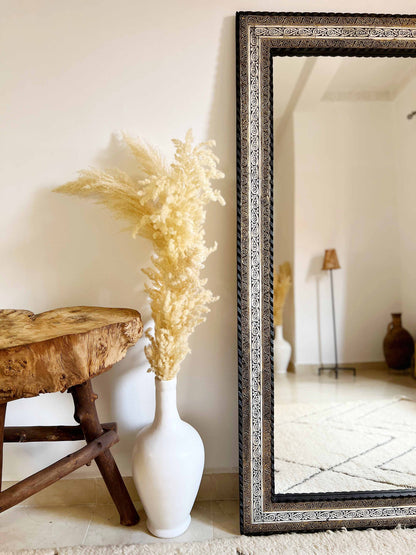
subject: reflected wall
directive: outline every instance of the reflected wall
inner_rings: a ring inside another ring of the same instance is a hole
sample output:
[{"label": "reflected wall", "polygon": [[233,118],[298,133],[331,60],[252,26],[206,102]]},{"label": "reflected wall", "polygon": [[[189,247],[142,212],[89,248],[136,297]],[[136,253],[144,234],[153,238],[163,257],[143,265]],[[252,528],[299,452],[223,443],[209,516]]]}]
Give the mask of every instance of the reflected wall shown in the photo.
[{"label": "reflected wall", "polygon": [[[291,363],[287,373],[275,375],[276,422],[275,439],[275,493],[388,489],[416,486],[412,469],[408,464],[414,452],[416,422],[415,383],[410,372],[394,373],[384,363],[382,344],[391,312],[403,312],[404,325],[414,335],[416,331],[416,294],[410,285],[416,268],[413,235],[415,206],[413,153],[416,147],[416,119],[407,118],[414,108],[416,85],[415,62],[409,59],[313,58],[273,58],[274,83],[275,265],[290,261],[293,274],[293,287],[285,306],[283,324],[285,337],[292,345]],[[342,267],[333,274],[338,353],[339,362],[357,366],[357,378],[348,372],[341,373],[338,380],[331,371],[318,377],[317,366],[334,364],[334,345],[331,294],[328,272],[321,271],[324,251],[335,247]]]}]

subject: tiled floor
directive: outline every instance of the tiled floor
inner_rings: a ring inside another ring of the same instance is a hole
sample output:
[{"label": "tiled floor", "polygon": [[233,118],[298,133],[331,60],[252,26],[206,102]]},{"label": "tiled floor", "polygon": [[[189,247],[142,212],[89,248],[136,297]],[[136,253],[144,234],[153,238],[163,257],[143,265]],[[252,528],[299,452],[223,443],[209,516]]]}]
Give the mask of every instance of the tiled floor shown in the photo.
[{"label": "tiled floor", "polygon": [[[120,526],[117,513],[113,505],[106,502],[106,495],[96,496],[98,503],[66,506],[62,505],[48,506],[37,505],[15,507],[0,515],[0,552],[23,549],[57,547],[80,545],[140,544],[170,541],[156,538],[146,531],[144,512],[140,511],[141,522],[132,528]],[[358,371],[356,379],[349,373],[342,373],[337,381],[332,374],[325,374],[318,378],[315,371],[278,376],[276,381],[278,402],[283,403],[339,401],[351,401],[363,399],[378,399],[389,398],[400,395],[416,398],[416,381],[411,376],[389,373],[383,370],[371,370]],[[228,501],[198,501],[192,511],[192,522],[188,530],[181,536],[171,541],[201,541],[239,535],[239,508],[237,499]],[[83,499],[77,490],[75,499]]]},{"label": "tiled floor", "polygon": [[197,502],[192,512],[192,521],[188,530],[181,536],[172,540],[162,540],[151,535],[146,530],[144,512],[140,511],[141,522],[133,527],[120,526],[117,511],[112,504],[41,507],[15,507],[0,515],[0,551],[38,548],[59,547],[81,545],[139,544],[174,541],[200,541],[239,535],[239,509],[237,500],[230,501],[205,501]]},{"label": "tiled floor", "polygon": [[362,400],[388,399],[400,395],[416,398],[416,380],[411,376],[381,368],[370,368],[362,369],[358,368],[356,377],[350,372],[341,372],[336,380],[334,373],[326,372],[319,376],[316,368],[296,373],[289,373],[275,376],[275,393],[278,403],[303,403],[342,402]]}]

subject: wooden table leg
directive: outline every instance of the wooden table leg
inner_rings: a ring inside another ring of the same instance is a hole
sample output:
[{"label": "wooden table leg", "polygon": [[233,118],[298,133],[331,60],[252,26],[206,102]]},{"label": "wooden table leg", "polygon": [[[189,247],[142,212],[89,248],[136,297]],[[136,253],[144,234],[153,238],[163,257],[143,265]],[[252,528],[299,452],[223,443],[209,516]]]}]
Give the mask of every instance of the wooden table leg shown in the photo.
[{"label": "wooden table leg", "polygon": [[[106,450],[95,458],[98,467],[111,496],[117,508],[120,515],[120,523],[127,526],[136,524],[139,520],[138,514],[132,502],[129,494],[110,450]],[[69,390],[73,397],[75,408],[75,420],[80,423],[84,433],[86,441],[90,442],[102,435],[103,431],[102,427],[99,421],[95,405],[97,395],[93,392],[90,380],[83,384],[75,386]]]},{"label": "wooden table leg", "polygon": [[4,428],[5,418],[7,403],[2,403],[4,404],[0,404],[0,493],[2,489],[2,478],[3,458],[3,452],[4,432]]}]

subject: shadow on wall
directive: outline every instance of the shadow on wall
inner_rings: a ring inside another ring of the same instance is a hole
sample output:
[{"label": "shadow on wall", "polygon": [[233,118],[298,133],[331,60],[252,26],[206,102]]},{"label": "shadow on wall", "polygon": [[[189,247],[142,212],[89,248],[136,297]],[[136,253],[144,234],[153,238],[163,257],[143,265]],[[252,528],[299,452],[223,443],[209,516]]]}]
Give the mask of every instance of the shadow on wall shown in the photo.
[{"label": "shadow on wall", "polygon": [[[144,289],[145,276],[139,269],[148,265],[151,252],[150,244],[143,239],[132,239],[123,229],[123,223],[116,221],[108,210],[83,199],[56,194],[48,188],[40,191],[36,194],[25,215],[19,214],[17,218],[26,225],[16,243],[10,242],[10,249],[5,256],[14,274],[23,273],[22,284],[37,294],[21,294],[22,298],[36,297],[36,306],[19,307],[40,312],[60,306],[89,305],[136,308],[141,312],[145,330],[151,323],[149,306]],[[142,338],[114,368],[94,380],[93,385],[99,397],[96,404],[102,421],[117,420],[123,447],[130,459],[131,445],[139,423],[143,424],[152,420],[154,411],[153,377],[146,373],[148,366],[144,353],[145,338]],[[59,394],[39,396],[35,399],[18,401],[8,404],[8,424],[27,424],[34,418],[50,423],[72,423],[72,402],[65,395],[65,403]],[[130,172],[134,170],[124,148],[113,135],[106,150],[98,154],[94,165],[103,168],[116,166]],[[55,444],[50,450],[51,462],[75,449],[74,444],[60,445],[61,453]],[[20,445],[15,460],[24,455]],[[32,452],[33,446],[26,446],[28,457]]]},{"label": "shadow on wall", "polygon": [[216,71],[213,80],[212,99],[205,139],[216,140],[214,152],[220,160],[219,169],[225,173],[225,179],[213,182],[214,188],[219,188],[227,204],[224,208],[213,202],[207,207],[206,240],[208,245],[218,242],[218,250],[208,258],[204,275],[208,280],[207,287],[221,298],[213,304],[205,322],[197,328],[190,339],[191,354],[187,356],[181,366],[181,371],[178,377],[178,407],[182,418],[198,430],[206,446],[206,469],[218,468],[218,460],[234,460],[236,469],[238,458],[238,442],[228,440],[237,437],[238,430],[237,393],[236,268],[236,181],[235,150],[236,138],[235,115],[235,58],[229,54],[235,50],[235,17],[225,17],[223,21],[217,55]]},{"label": "shadow on wall", "polygon": [[[225,183],[235,185],[236,167],[236,95],[236,68],[235,53],[230,57],[230,52],[235,52],[235,17],[225,17],[222,24],[215,78],[212,103],[209,117],[207,138],[216,140],[216,151],[221,160],[220,169],[226,173]],[[235,187],[232,191],[234,200],[235,194]]]}]

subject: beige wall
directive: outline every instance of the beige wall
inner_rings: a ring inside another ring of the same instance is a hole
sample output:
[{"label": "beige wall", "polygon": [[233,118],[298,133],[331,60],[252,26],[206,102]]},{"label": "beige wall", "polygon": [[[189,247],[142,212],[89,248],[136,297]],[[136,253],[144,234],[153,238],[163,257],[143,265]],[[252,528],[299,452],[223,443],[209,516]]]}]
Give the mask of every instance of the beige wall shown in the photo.
[{"label": "beige wall", "polygon": [[416,189],[416,118],[407,119],[407,115],[415,110],[416,88],[416,79],[413,79],[404,90],[400,93],[395,102],[395,118],[396,172],[398,199],[400,246],[401,283],[403,319],[404,325],[416,339],[416,243],[415,239]]},{"label": "beige wall", "polygon": [[[293,118],[290,117],[280,134],[277,128],[274,135],[274,211],[274,265],[277,271],[278,266],[286,261],[290,262],[293,274],[295,270],[295,191],[295,150]],[[295,347],[295,320],[294,297],[294,288],[292,287],[289,292],[284,307],[284,337]],[[292,360],[295,360],[295,349],[292,353]],[[278,98],[278,88],[276,92]]]},{"label": "beige wall", "polygon": [[[350,102],[320,102],[311,112],[299,112],[295,114],[295,263],[296,363],[334,363],[334,352],[329,274],[321,271],[324,248],[336,248],[341,268],[333,273],[334,282],[339,360],[345,362],[367,362],[383,360],[382,343],[391,312],[401,311],[401,284],[396,173],[396,150],[393,131],[395,123],[393,102],[354,101]],[[313,129],[313,141],[309,140]]]},{"label": "beige wall", "polygon": [[[416,336],[416,296],[414,285],[416,274],[416,255],[413,237],[415,194],[414,180],[416,171],[414,161],[416,134],[415,119],[409,121],[406,116],[413,111],[416,83],[415,78],[405,85],[400,94],[391,101],[372,100],[328,101],[305,104],[291,113],[285,124],[278,126],[275,147],[276,246],[275,255],[279,263],[289,259],[294,269],[294,293],[285,306],[285,334],[293,346],[293,361],[297,364],[334,363],[334,352],[329,274],[321,271],[324,248],[337,248],[342,270],[334,273],[338,350],[339,360],[346,362],[369,362],[383,359],[382,342],[392,312],[403,312],[404,325]],[[279,62],[280,75],[295,71],[297,67],[286,67]],[[371,60],[361,60],[361,68],[370,68]],[[276,93],[275,107],[283,98]]]},{"label": "beige wall", "polygon": [[[393,8],[388,0],[304,0],[300,1],[192,0],[162,1],[126,0],[1,0],[1,127],[0,248],[2,263],[0,275],[0,305],[42,311],[57,306],[84,304],[138,307],[149,320],[139,269],[148,261],[149,249],[143,242],[131,240],[103,209],[81,201],[52,195],[51,188],[74,177],[77,170],[92,165],[104,166],[128,164],[114,134],[123,129],[145,138],[170,152],[170,137],[181,137],[190,126],[198,139],[216,138],[221,166],[228,176],[221,185],[228,207],[210,209],[207,230],[208,241],[219,240],[219,249],[206,264],[210,287],[221,297],[205,324],[199,328],[192,339],[192,353],[185,362],[179,379],[179,406],[182,416],[197,427],[205,442],[207,470],[230,471],[238,466],[235,250],[235,48],[234,11],[246,10],[387,12]],[[130,455],[136,430],[153,417],[152,376],[146,373],[142,341],[119,366],[94,381],[100,397],[98,407],[104,419],[119,421],[121,441],[116,450],[123,474],[130,474]],[[71,405],[67,395],[56,394],[10,404],[7,420],[9,425],[24,423],[70,422]],[[58,457],[58,445],[35,445],[6,447],[5,480],[18,479]],[[414,0],[399,0],[394,3],[394,12],[410,13],[415,10]],[[98,474],[94,465],[80,473]],[[74,446],[60,445],[61,452],[66,452]]]}]

